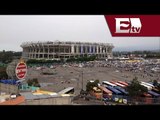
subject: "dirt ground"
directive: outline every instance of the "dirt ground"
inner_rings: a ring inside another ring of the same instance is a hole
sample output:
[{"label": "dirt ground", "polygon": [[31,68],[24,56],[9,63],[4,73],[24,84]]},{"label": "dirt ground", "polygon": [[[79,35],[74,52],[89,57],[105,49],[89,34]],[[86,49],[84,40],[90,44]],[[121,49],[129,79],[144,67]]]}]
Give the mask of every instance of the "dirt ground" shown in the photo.
[{"label": "dirt ground", "polygon": [[[53,69],[47,68],[44,69],[51,69],[49,70],[55,74],[51,75],[45,75],[41,74],[42,72],[42,70],[38,70],[35,68],[30,68],[28,69],[28,73],[26,79],[37,78],[40,83],[43,84],[41,88],[41,89],[46,90],[57,92],[58,92],[68,87],[74,87],[75,89],[75,93],[78,94],[82,88],[82,84],[83,82],[83,87],[84,91],[86,89],[85,87],[88,81],[90,80],[94,80],[98,79],[101,84],[103,80],[111,81],[112,80],[131,81],[136,75],[140,81],[149,81],[155,79],[156,79],[157,75],[156,74],[153,76],[149,76],[143,77],[146,76],[142,73],[133,73],[129,71],[117,70],[117,68],[113,67],[81,67],[83,68],[77,67],[73,67],[69,66],[65,67],[61,66],[57,66],[57,67]],[[82,72],[83,70],[83,74]]]}]

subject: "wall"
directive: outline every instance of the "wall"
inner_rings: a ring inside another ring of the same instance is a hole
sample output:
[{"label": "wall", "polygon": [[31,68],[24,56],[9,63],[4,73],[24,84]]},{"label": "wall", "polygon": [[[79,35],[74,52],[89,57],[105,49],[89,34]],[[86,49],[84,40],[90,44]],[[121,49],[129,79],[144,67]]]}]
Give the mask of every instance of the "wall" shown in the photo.
[{"label": "wall", "polygon": [[3,92],[4,92],[8,94],[13,93],[18,93],[18,86],[6,84],[0,83],[0,91]]},{"label": "wall", "polygon": [[24,100],[26,101],[20,104],[21,105],[69,105],[70,104],[71,106],[72,102],[72,98],[70,97],[55,97],[53,98],[40,99],[36,100]]}]

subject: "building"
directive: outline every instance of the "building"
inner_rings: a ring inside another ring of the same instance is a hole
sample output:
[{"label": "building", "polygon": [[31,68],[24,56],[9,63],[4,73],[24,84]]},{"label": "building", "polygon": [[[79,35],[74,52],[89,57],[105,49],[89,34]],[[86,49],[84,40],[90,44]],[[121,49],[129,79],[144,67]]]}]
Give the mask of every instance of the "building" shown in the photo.
[{"label": "building", "polygon": [[80,42],[65,42],[59,41],[51,42],[53,41],[49,41],[47,42],[28,42],[22,43],[21,48],[22,46],[23,50],[22,57],[26,59],[52,59],[50,60],[56,59],[60,59],[80,57],[86,56],[95,55],[100,59],[112,58],[112,49],[114,48],[113,44],[107,43],[98,43]]}]

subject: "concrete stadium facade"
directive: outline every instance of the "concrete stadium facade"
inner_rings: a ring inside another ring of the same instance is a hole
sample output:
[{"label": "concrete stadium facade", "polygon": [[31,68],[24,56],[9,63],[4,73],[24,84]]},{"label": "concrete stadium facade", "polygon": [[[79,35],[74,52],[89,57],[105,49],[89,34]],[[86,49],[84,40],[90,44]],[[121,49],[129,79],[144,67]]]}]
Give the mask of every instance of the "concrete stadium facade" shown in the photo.
[{"label": "concrete stadium facade", "polygon": [[98,59],[101,59],[112,58],[113,54],[112,53],[112,49],[114,48],[113,44],[109,43],[98,43],[80,42],[69,42],[57,41],[51,42],[53,41],[49,41],[45,42],[26,42],[22,43],[21,48],[22,46],[23,50],[22,57],[25,59],[53,59],[64,59],[76,57],[83,57],[87,55],[87,56],[96,55]]}]

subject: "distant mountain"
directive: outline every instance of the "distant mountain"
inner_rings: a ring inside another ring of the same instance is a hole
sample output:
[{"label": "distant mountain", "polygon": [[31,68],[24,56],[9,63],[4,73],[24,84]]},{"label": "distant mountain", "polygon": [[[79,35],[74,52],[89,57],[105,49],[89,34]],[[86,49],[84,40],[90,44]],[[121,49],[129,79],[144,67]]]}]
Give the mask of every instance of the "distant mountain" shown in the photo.
[{"label": "distant mountain", "polygon": [[160,49],[155,48],[151,47],[116,47],[112,50],[115,51],[149,51],[160,52]]}]

